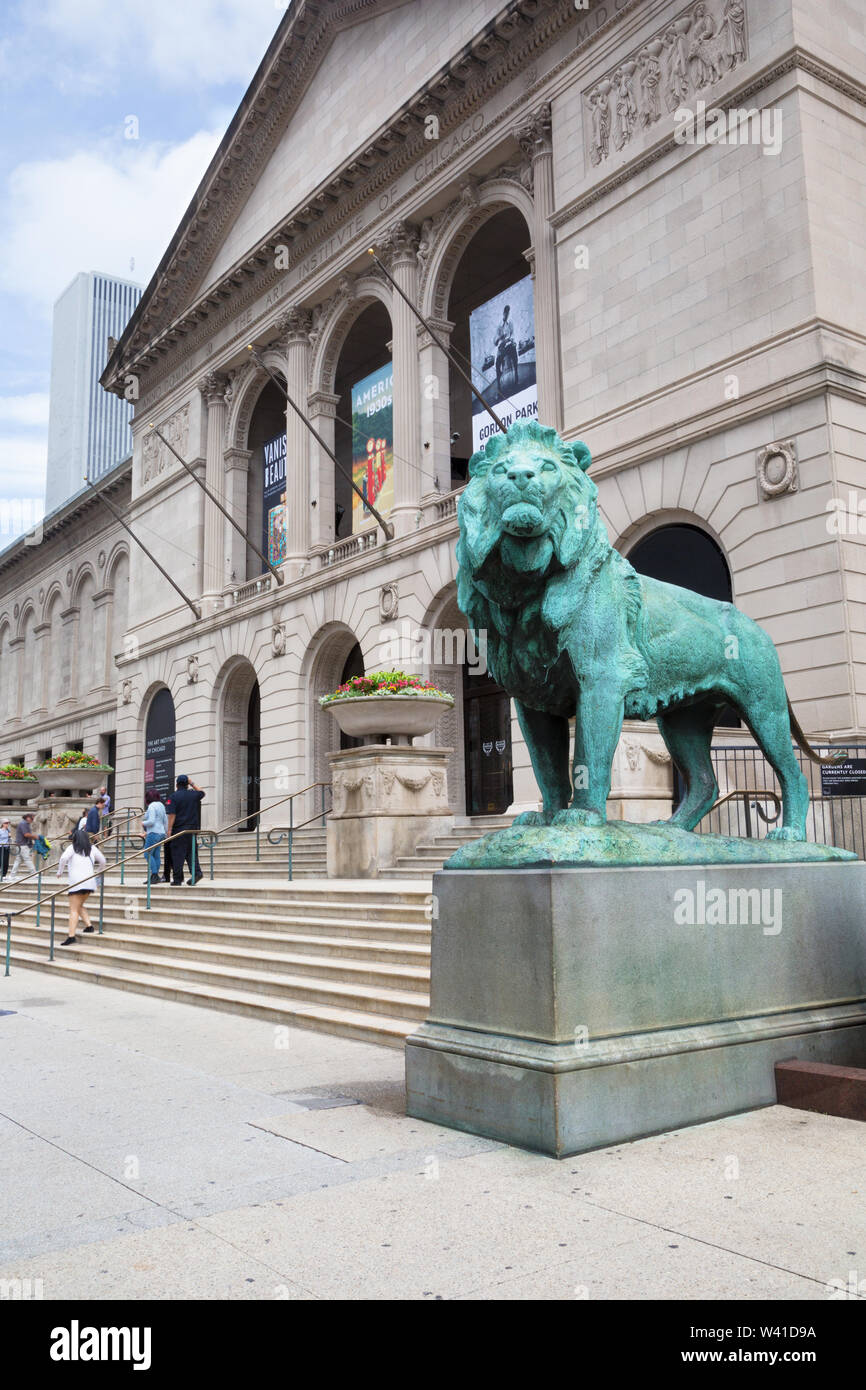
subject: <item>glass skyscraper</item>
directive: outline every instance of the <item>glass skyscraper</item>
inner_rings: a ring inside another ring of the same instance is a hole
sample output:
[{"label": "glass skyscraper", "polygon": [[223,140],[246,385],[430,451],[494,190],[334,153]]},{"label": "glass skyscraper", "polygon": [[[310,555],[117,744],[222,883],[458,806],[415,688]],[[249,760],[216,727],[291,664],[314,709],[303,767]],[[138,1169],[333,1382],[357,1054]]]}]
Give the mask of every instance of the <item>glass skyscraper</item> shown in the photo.
[{"label": "glass skyscraper", "polygon": [[142,286],[97,272],[79,273],[59,298],[54,307],[45,513],[54,511],[82,488],[84,476],[95,482],[131,453],[130,419],[133,405],[105,392],[98,380],[109,355],[108,338],[119,338],[141,296]]}]

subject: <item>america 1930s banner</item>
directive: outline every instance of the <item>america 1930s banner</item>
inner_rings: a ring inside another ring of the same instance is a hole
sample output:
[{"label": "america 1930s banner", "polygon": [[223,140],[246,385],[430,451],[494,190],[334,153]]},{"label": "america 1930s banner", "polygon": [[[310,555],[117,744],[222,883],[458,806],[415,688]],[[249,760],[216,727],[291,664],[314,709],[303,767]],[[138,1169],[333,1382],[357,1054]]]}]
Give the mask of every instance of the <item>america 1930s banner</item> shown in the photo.
[{"label": "america 1930s banner", "polygon": [[[393,449],[393,365],[389,362],[352,386],[353,459],[352,468],[353,481],[365,500],[371,502],[382,516],[387,516],[394,504]],[[372,514],[357,493],[353,493],[352,532],[356,533],[374,521]]]},{"label": "america 1930s banner", "polygon": [[[519,420],[537,419],[538,410],[533,293],[532,276],[527,276],[470,312],[470,343],[472,379],[507,428]],[[472,407],[473,452],[482,447],[497,427],[483,405],[474,397]]]}]

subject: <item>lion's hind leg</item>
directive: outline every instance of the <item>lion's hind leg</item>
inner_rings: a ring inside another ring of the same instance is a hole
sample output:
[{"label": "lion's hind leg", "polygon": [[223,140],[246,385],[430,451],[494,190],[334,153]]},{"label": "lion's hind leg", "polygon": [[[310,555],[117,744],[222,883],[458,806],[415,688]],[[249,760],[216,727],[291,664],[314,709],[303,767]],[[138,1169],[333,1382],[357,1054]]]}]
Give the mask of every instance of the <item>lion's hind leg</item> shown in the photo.
[{"label": "lion's hind leg", "polygon": [[658,716],[657,723],[666,746],[685,783],[686,793],[673,815],[666,823],[691,831],[712,807],[718,796],[718,787],[710,754],[714,723],[720,708],[716,704],[705,703],[672,710]]},{"label": "lion's hind leg", "polygon": [[762,752],[778,777],[782,793],[782,826],[770,829],[767,838],[794,841],[806,840],[806,820],[809,803],[809,787],[792,747],[792,736],[789,717],[783,687],[780,692],[774,691],[776,702],[769,708],[765,707],[771,703],[766,699],[756,708],[742,709],[741,712]]}]

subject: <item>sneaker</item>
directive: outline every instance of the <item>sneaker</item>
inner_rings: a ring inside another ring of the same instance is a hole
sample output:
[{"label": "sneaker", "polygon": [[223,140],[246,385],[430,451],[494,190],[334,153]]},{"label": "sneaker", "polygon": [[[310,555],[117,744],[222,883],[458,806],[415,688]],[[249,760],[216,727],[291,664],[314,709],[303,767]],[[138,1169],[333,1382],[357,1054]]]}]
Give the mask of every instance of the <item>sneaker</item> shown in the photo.
[{"label": "sneaker", "polygon": [[159,884],[164,881],[156,874],[152,874],[150,878],[150,884]]},{"label": "sneaker", "polygon": [[67,946],[71,944],[77,944],[77,936],[70,936],[60,943],[61,946]]},{"label": "sneaker", "polygon": [[84,928],[84,933],[93,933],[95,929],[92,925]]}]

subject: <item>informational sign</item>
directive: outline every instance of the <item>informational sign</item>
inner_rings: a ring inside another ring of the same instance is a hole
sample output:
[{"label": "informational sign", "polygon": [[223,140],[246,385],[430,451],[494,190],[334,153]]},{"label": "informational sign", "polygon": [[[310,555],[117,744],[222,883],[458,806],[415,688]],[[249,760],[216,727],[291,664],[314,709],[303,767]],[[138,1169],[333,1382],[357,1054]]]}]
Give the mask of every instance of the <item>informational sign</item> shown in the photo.
[{"label": "informational sign", "polygon": [[[538,410],[533,291],[532,276],[527,276],[470,313],[470,348],[473,383],[484,395],[506,427],[521,419],[537,419]],[[473,396],[472,411],[473,451],[480,449],[497,428],[484,406]]]},{"label": "informational sign", "polygon": [[853,759],[847,758],[836,762],[821,765],[822,796],[827,797],[866,797],[866,759]]},{"label": "informational sign", "polygon": [[[393,413],[393,365],[389,362],[352,386],[353,459],[352,466],[353,481],[365,500],[371,502],[382,516],[387,517],[394,504]],[[357,493],[353,492],[352,532],[356,533],[376,521]]]},{"label": "informational sign", "polygon": [[285,512],[287,435],[283,434],[263,444],[263,531],[261,548],[272,564],[279,565],[286,559],[286,517]]},{"label": "informational sign", "polygon": [[174,703],[170,690],[164,689],[157,692],[148,711],[145,735],[145,791],[156,790],[163,799],[174,789],[175,771],[176,724]]}]

